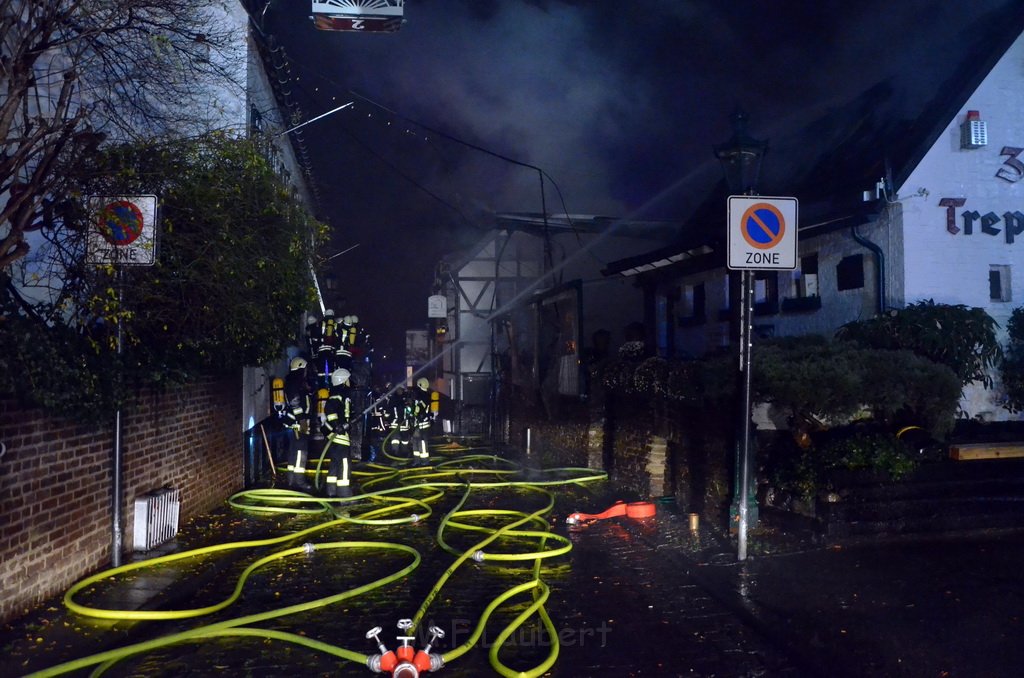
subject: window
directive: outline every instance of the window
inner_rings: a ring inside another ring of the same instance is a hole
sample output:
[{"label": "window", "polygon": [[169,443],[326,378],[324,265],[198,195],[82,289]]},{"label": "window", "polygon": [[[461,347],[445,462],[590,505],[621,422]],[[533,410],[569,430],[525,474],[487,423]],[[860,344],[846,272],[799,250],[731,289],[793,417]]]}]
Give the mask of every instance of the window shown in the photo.
[{"label": "window", "polygon": [[1008,265],[991,265],[989,271],[990,300],[997,302],[1008,302],[1012,300],[1011,285],[1011,267]]},{"label": "window", "polygon": [[837,287],[839,291],[864,288],[863,254],[856,254],[844,258],[837,264],[836,271]]},{"label": "window", "polygon": [[722,302],[717,314],[717,319],[720,321],[732,322],[734,312],[738,313],[740,294],[741,271],[731,271],[724,274],[721,279],[720,298]]},{"label": "window", "polygon": [[683,286],[679,304],[679,325],[684,326],[700,324],[706,321],[706,299],[705,284],[701,282],[696,284]]},{"label": "window", "polygon": [[800,268],[795,273],[793,292],[793,297],[781,299],[781,310],[785,313],[813,312],[822,307],[821,299],[819,295],[818,274],[818,253],[813,253],[800,258]]},{"label": "window", "polygon": [[754,289],[753,299],[754,301],[754,313],[758,315],[772,314],[778,312],[778,275],[774,272],[759,272],[754,275],[753,283]]},{"label": "window", "polygon": [[257,133],[262,133],[264,130],[263,117],[258,108],[254,104],[250,104],[250,131]]},{"label": "window", "polygon": [[814,297],[818,296],[818,256],[817,253],[800,258],[800,269],[796,292],[798,297]]}]

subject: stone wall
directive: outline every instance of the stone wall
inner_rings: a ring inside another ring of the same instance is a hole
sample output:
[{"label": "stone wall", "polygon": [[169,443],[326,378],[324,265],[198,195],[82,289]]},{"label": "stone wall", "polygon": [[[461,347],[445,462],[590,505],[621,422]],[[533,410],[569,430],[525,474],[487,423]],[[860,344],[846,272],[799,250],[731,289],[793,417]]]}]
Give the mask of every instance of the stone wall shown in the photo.
[{"label": "stone wall", "polygon": [[[111,551],[113,424],[97,427],[47,416],[43,410],[20,408],[16,402],[0,400],[0,440],[7,446],[0,465],[0,620],[7,620],[64,589],[83,576],[109,564]],[[209,380],[183,388],[139,393],[123,410],[123,483],[125,504],[122,508],[125,550],[131,550],[135,497],[166,485],[182,490],[181,521],[211,510],[242,486],[242,441],[240,384],[238,378],[219,381]]]},{"label": "stone wall", "polygon": [[699,513],[715,523],[725,525],[732,488],[733,451],[728,416],[717,417],[642,397],[609,395],[574,407],[563,407],[558,419],[548,418],[540,409],[527,407],[511,408],[509,426],[511,447],[521,450],[526,449],[526,430],[530,429],[530,451],[532,464],[545,467],[580,466],[606,470],[615,485],[645,499],[673,495],[680,511]]}]

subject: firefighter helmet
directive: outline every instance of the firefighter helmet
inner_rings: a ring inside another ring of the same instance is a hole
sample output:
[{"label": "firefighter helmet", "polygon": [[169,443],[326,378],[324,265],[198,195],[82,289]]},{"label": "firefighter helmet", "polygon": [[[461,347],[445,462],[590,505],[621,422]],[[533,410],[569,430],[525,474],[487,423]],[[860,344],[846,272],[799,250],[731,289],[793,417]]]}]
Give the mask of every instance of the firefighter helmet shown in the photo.
[{"label": "firefighter helmet", "polygon": [[333,309],[326,309],[324,313],[324,317],[327,318],[333,318],[335,314]]},{"label": "firefighter helmet", "polygon": [[425,391],[429,389],[429,382],[427,378],[421,377],[416,382],[416,386],[421,390]]},{"label": "firefighter helmet", "polygon": [[348,316],[349,320],[349,324],[355,325],[359,323],[359,319],[357,315],[352,315]]},{"label": "firefighter helmet", "polygon": [[338,368],[331,373],[331,381],[332,385],[337,386],[345,384],[348,381],[351,374],[350,371],[344,368]]},{"label": "firefighter helmet", "polygon": [[307,359],[300,357],[296,357],[291,359],[290,366],[290,370],[293,371],[305,369],[307,365]]}]

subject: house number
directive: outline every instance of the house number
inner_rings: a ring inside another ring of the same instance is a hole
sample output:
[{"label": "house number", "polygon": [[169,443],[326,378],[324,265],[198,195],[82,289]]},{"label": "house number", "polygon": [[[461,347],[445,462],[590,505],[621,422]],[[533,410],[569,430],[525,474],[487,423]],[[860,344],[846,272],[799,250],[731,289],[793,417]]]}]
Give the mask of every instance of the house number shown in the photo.
[{"label": "house number", "polygon": [[997,177],[1011,183],[1014,183],[1024,178],[1024,163],[1018,157],[1024,150],[1023,148],[1006,146],[1001,150],[1000,155],[1008,157],[996,174]]}]

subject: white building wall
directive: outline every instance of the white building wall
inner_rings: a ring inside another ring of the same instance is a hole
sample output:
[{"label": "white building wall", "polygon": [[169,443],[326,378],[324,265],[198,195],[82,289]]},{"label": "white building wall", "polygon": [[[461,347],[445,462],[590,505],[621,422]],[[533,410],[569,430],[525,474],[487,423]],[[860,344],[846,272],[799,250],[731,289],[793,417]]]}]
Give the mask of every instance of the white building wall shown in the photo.
[{"label": "white building wall", "polygon": [[[246,115],[250,115],[254,108],[259,114],[263,122],[265,133],[272,136],[285,131],[291,123],[284,119],[274,96],[269,79],[250,33],[247,63],[247,106]],[[287,177],[305,205],[312,210],[314,203],[300,165],[295,155],[293,148],[286,135],[274,137],[274,144],[278,152],[279,173]]]},{"label": "white building wall", "polygon": [[[289,182],[298,197],[311,212],[314,208],[314,202],[302,168],[286,135],[274,136],[286,130],[289,122],[283,118],[255,43],[255,38],[249,30],[248,18],[239,2],[230,0],[231,7],[224,9],[238,25],[238,34],[246,53],[243,76],[240,80],[246,82],[245,98],[236,97],[234,106],[228,108],[232,126],[241,132],[251,123],[251,110],[258,111],[263,124],[263,132],[273,138],[273,145],[276,150],[274,161],[278,172]],[[271,414],[271,383],[274,376],[284,377],[288,368],[287,360],[282,359],[275,365],[243,367],[243,409],[242,426],[244,431]]]},{"label": "white building wall", "polygon": [[[1024,304],[1024,218],[1008,228],[1006,214],[1024,213],[1024,168],[1014,168],[1010,155],[1001,154],[1008,147],[1024,149],[1024,38],[1022,34],[993,69],[903,185],[896,188],[900,196],[927,191],[927,196],[901,199],[903,210],[903,235],[906,241],[905,285],[907,303],[929,298],[939,302],[984,308],[1001,326],[1001,338],[1012,310]],[[969,414],[998,419],[1007,418],[1007,412],[998,406],[999,388],[992,391],[970,388],[964,404]],[[987,126],[988,145],[974,149],[961,148],[961,126],[970,110],[977,110]],[[990,300],[989,274],[991,266],[1008,266],[1010,273],[1009,301]],[[966,233],[964,212],[998,217],[998,221],[989,225],[987,234],[978,220],[973,223],[973,233]],[[949,207],[939,203],[947,198],[964,203],[953,206],[955,234],[946,228]],[[1024,151],[1015,160],[1024,161]]]}]

